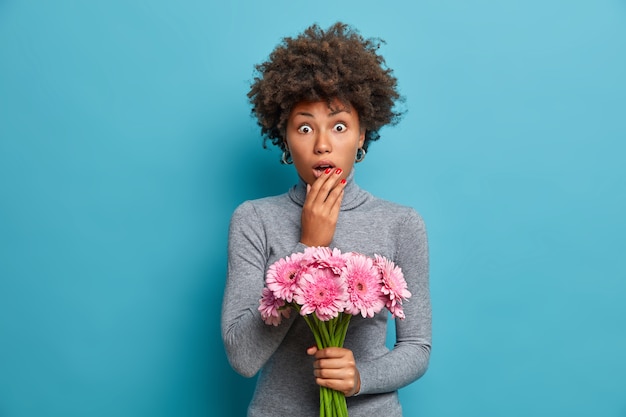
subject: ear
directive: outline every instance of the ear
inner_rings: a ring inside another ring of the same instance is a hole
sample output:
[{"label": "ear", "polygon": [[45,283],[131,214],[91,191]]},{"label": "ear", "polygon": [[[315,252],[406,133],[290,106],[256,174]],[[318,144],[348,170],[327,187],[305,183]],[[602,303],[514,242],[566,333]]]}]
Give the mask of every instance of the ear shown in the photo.
[{"label": "ear", "polygon": [[366,128],[361,128],[360,131],[358,144],[358,148],[360,148],[363,146],[365,139]]}]

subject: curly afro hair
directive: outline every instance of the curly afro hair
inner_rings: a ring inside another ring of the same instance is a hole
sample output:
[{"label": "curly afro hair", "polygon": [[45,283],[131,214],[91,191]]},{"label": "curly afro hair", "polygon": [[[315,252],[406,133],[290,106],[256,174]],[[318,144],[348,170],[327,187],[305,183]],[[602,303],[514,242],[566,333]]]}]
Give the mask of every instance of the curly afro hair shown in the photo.
[{"label": "curly afro hair", "polygon": [[401,98],[397,90],[397,81],[392,70],[386,67],[384,58],[376,53],[383,41],[379,39],[365,39],[354,29],[339,21],[324,32],[316,23],[295,38],[287,37],[274,49],[267,61],[256,66],[257,75],[252,83],[248,96],[262,133],[265,147],[268,139],[285,151],[284,133],[291,109],[300,101],[326,101],[330,104],[335,99],[350,104],[358,113],[361,127],[365,129],[365,141],[363,147],[366,151],[369,143],[379,139],[379,129],[386,125],[398,123],[403,113],[393,108]]}]

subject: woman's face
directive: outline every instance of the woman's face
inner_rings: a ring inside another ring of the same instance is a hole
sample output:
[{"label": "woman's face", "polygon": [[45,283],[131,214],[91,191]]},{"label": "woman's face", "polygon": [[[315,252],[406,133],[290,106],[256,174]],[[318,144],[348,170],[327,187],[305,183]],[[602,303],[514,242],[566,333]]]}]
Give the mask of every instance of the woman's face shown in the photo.
[{"label": "woman's face", "polygon": [[365,131],[360,128],[358,113],[353,107],[345,104],[338,100],[333,100],[329,105],[327,101],[301,102],[294,106],[288,118],[286,130],[286,145],[292,156],[296,170],[301,178],[308,184],[312,184],[327,168],[342,169],[341,177],[346,178],[350,173],[353,167],[357,150],[364,144]]}]

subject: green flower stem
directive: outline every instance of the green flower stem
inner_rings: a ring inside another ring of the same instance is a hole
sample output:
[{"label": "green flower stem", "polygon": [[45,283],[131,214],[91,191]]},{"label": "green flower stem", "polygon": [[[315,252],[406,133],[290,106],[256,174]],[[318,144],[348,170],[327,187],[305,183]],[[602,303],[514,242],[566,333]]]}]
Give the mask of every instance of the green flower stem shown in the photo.
[{"label": "green flower stem", "polygon": [[331,344],[327,327],[325,323],[327,323],[321,320],[314,314],[312,314],[313,319],[316,326],[319,329],[321,338],[323,343],[323,347],[329,347]]},{"label": "green flower stem", "polygon": [[324,345],[320,336],[320,333],[316,326],[311,321],[309,316],[303,316],[304,319],[307,324],[311,330],[313,334],[316,341],[316,346],[317,344],[318,349],[323,349]]},{"label": "green flower stem", "polygon": [[336,333],[340,336],[338,346],[343,346],[345,341],[345,339],[350,321],[350,320],[352,316],[348,314],[342,314],[342,321],[340,326],[340,330]]},{"label": "green flower stem", "polygon": [[333,318],[329,320],[325,322],[324,321],[326,329],[329,334],[329,335],[333,335],[335,326],[336,318]]},{"label": "green flower stem", "polygon": [[328,414],[329,417],[337,417],[336,411],[334,405],[333,399],[333,395],[335,391],[329,388],[323,387],[322,387],[325,393],[325,397],[326,399],[325,404],[326,410]]}]

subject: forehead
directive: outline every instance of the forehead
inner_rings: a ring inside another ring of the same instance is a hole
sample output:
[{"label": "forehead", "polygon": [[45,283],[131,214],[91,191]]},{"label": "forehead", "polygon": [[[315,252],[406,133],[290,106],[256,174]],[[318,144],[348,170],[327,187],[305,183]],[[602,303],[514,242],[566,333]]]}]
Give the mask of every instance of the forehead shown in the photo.
[{"label": "forehead", "polygon": [[349,102],[344,102],[338,99],[334,99],[329,101],[325,100],[319,101],[300,101],[294,105],[290,113],[289,118],[291,118],[299,115],[308,116],[332,116],[339,113],[347,113],[356,115],[356,112]]}]

